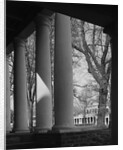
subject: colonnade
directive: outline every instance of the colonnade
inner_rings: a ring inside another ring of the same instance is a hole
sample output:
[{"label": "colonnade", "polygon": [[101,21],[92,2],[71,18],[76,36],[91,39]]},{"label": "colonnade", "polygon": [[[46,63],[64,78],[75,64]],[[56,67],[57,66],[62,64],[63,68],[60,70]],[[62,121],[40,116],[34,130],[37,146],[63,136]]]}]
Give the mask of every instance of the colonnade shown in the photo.
[{"label": "colonnade", "polygon": [[90,117],[74,117],[74,124],[77,125],[97,125],[97,116],[94,116]]},{"label": "colonnade", "polygon": [[[73,92],[72,81],[72,55],[71,38],[70,17],[57,13],[56,12],[55,19],[55,45],[54,68],[54,94],[55,120],[55,124],[56,125],[52,126],[52,110],[51,87],[51,70],[49,34],[50,24],[50,20],[52,16],[52,12],[43,12],[37,16],[35,20],[36,40],[36,92],[37,96],[36,109],[36,131],[45,130],[49,130],[53,128],[58,128],[56,129],[72,127],[74,126],[73,111],[73,95],[72,90]],[[18,37],[13,41],[14,47],[14,54],[15,52],[14,59],[14,132],[29,132],[28,121],[28,110],[26,86],[26,72],[25,51],[26,47],[25,46],[25,39]],[[9,133],[11,131],[10,124],[10,88],[8,68],[8,61],[6,64],[6,117],[6,129]]]},{"label": "colonnade", "polygon": [[[79,117],[81,116],[74,117],[74,124],[77,125],[97,125],[97,118],[99,118],[95,115],[96,116],[83,117]],[[109,117],[109,115],[106,115],[105,118],[105,125],[108,126],[109,126],[109,120],[110,122]]]}]

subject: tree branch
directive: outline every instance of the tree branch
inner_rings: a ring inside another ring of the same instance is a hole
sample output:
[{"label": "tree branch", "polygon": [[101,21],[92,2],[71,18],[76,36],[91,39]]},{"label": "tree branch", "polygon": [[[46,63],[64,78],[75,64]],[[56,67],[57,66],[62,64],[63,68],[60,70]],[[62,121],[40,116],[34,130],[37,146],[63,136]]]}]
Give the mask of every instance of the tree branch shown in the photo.
[{"label": "tree branch", "polygon": [[[84,26],[83,20],[81,23],[82,24],[81,27],[82,27],[81,34],[82,38],[83,46],[85,50],[86,51],[89,53],[93,60],[97,68],[102,75],[102,72],[103,74],[102,69],[100,65],[96,59],[95,54],[94,56],[94,52],[93,54],[92,52],[88,46],[85,39]],[[93,51],[94,51],[94,50],[93,49]],[[88,53],[86,53],[86,54],[87,54]]]},{"label": "tree branch", "polygon": [[105,65],[109,63],[111,63],[111,58],[105,62]]},{"label": "tree branch", "polygon": [[100,83],[100,79],[98,74],[97,74],[95,69],[94,68],[90,59],[90,57],[86,51],[85,51],[81,48],[72,43],[72,47],[81,52],[85,55],[86,60],[88,64],[88,67],[93,76],[98,83]]},{"label": "tree branch", "polygon": [[79,52],[83,52],[81,53],[85,54],[84,50],[73,43],[72,44],[72,48],[73,48],[79,51]]},{"label": "tree branch", "polygon": [[[97,41],[95,45],[99,45],[98,44],[100,40],[101,44],[102,46],[102,38],[101,34],[102,35],[103,30],[102,26],[99,30],[98,40]],[[101,36],[101,40],[100,37],[100,35]],[[97,29],[96,28],[96,30],[97,30]]]},{"label": "tree branch", "polygon": [[111,65],[111,60],[108,65],[107,72],[107,79],[109,82],[110,73],[111,75],[111,70],[112,66]]},{"label": "tree branch", "polygon": [[93,27],[93,32],[92,43],[92,47],[94,53],[95,50],[95,35],[96,29],[94,24]]},{"label": "tree branch", "polygon": [[105,60],[107,55],[110,42],[110,38],[109,35],[106,35],[105,48],[102,56],[101,63],[103,65],[105,65]]},{"label": "tree branch", "polygon": [[76,86],[82,88],[88,87],[86,86],[88,85],[82,86],[78,84],[73,84],[73,86]]},{"label": "tree branch", "polygon": [[[94,44],[96,46],[105,47],[105,45],[101,44]],[[93,44],[88,44],[86,45],[89,46],[93,46]],[[110,45],[109,46],[110,48]]]}]

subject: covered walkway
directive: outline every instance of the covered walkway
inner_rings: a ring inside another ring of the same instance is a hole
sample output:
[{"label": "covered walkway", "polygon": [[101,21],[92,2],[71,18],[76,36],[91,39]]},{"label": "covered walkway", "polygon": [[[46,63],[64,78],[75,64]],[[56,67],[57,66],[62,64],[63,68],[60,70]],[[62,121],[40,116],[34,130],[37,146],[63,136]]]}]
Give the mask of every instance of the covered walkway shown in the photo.
[{"label": "covered walkway", "polygon": [[[6,54],[9,54],[14,48],[14,114],[15,112],[14,121],[14,133],[11,133],[10,120],[10,88],[8,66],[8,61],[6,58],[6,111],[6,117],[7,145],[12,148],[11,141],[12,140],[17,143],[12,147],[17,148],[18,142],[23,145],[26,140],[29,142],[27,147],[31,147],[33,144],[38,147],[46,147],[39,144],[40,142],[38,141],[34,143],[32,142],[38,135],[37,141],[41,138],[45,139],[53,136],[55,141],[59,140],[58,144],[53,143],[53,147],[58,146],[68,146],[61,143],[65,140],[62,131],[66,137],[71,135],[71,138],[73,134],[72,130],[76,134],[80,134],[83,136],[80,138],[84,138],[80,129],[80,133],[75,129],[73,115],[73,106],[72,67],[72,57],[71,36],[70,17],[75,17],[95,24],[104,27],[104,32],[110,35],[112,39],[112,48],[113,56],[112,54],[113,63],[117,61],[117,6],[80,4],[47,3],[45,2],[27,2],[7,1],[6,6],[6,37],[6,41],[7,46],[6,50]],[[36,118],[36,128],[35,133],[29,133],[28,122],[27,102],[26,87],[26,79],[25,56],[25,40],[34,32],[32,31],[36,31],[36,83],[37,91]],[[51,84],[51,71],[50,56],[49,37],[50,19],[55,12],[55,45],[54,68],[54,98],[55,120],[55,125],[52,125],[52,107]],[[117,84],[117,80],[114,80],[117,72],[117,67],[112,69],[112,89],[115,89]],[[116,95],[112,91],[112,116],[117,115],[117,109],[116,105],[113,100]],[[117,125],[112,124],[112,138],[110,144],[115,140],[115,144],[117,144],[117,137],[113,137],[113,133],[117,133]],[[67,133],[68,130],[72,132],[68,136]],[[45,144],[48,142],[47,140],[43,143]],[[80,143],[77,143],[73,146],[76,146]],[[114,122],[113,116],[111,121]],[[47,136],[45,138],[41,136]],[[23,137],[27,136],[27,138]],[[57,140],[57,136],[59,137]]]}]

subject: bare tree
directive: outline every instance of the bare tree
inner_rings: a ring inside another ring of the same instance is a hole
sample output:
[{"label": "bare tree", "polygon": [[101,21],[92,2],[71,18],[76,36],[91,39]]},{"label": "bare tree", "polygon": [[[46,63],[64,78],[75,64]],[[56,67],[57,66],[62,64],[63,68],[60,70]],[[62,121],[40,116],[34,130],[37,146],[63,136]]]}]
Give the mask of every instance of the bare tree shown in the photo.
[{"label": "bare tree", "polygon": [[[84,118],[86,115],[86,110],[88,107],[90,103],[90,101],[96,102],[94,101],[98,102],[98,99],[97,99],[98,97],[98,88],[96,84],[92,84],[93,81],[90,82],[90,79],[87,84],[83,86],[77,84],[73,84],[74,86],[73,94],[75,98],[76,97],[79,101],[81,106],[82,105],[83,107],[81,108],[81,112],[78,113],[83,113]],[[80,94],[79,92],[77,92],[76,88],[80,88],[81,90]],[[92,98],[95,96],[97,97],[97,98],[95,99]]]},{"label": "bare tree", "polygon": [[[11,52],[11,53],[7,55],[7,59],[9,60],[9,77],[10,81],[9,79],[10,83],[10,103],[13,103],[14,93],[14,66],[13,68],[14,60],[14,51]],[[11,115],[11,123],[14,123],[14,111],[12,107],[10,111],[11,113],[10,112]]]},{"label": "bare tree", "polygon": [[36,84],[35,79],[36,81],[35,70],[35,32],[27,39],[26,46],[26,53],[25,51],[26,60],[27,76],[27,96],[28,106],[29,120],[29,124],[30,130],[33,130],[33,124],[34,108],[34,103],[36,99]]},{"label": "bare tree", "polygon": [[109,35],[104,35],[103,32],[103,28],[95,25],[90,24],[80,20],[73,19],[72,22],[73,20],[73,40],[72,45],[73,49],[75,49],[83,53],[85,56],[88,66],[88,71],[94,78],[99,85],[99,101],[98,120],[98,125],[104,125],[105,120],[106,106],[108,90],[109,81],[111,74],[111,56],[110,39]]},{"label": "bare tree", "polygon": [[13,96],[14,88],[14,81],[13,83],[14,79],[14,66],[13,68],[14,60],[14,52],[13,51],[6,57],[8,57],[9,63],[9,71],[10,85],[10,96]]}]

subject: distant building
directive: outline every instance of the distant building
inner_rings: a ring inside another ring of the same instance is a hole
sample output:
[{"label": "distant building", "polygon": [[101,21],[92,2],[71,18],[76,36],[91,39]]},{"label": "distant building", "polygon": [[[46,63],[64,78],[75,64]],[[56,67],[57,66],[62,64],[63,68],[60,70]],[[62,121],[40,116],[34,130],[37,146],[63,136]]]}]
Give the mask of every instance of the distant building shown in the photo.
[{"label": "distant building", "polygon": [[[82,113],[79,114],[74,116],[74,123],[76,126],[80,125],[78,126],[83,125],[83,126],[86,125],[97,125],[98,113],[98,103],[93,103],[93,105],[89,105],[85,110],[84,112],[82,109]],[[109,125],[110,117],[109,118],[110,112],[109,106],[105,107],[107,108],[107,112],[105,116],[105,124],[108,128]]]}]

